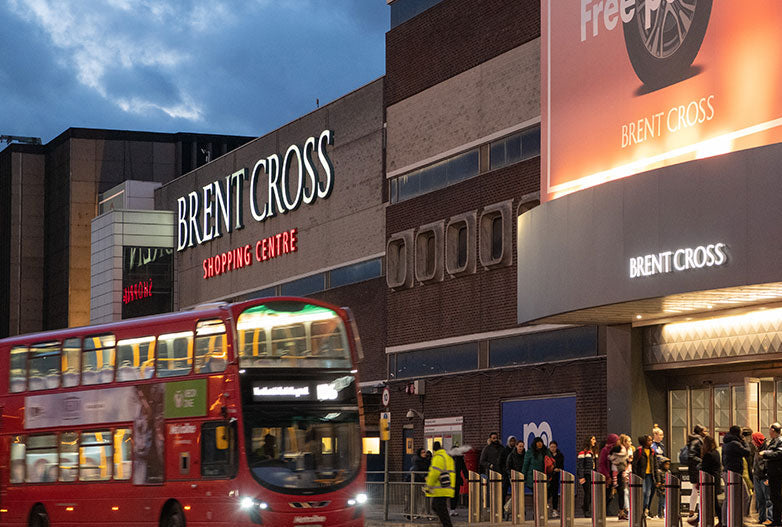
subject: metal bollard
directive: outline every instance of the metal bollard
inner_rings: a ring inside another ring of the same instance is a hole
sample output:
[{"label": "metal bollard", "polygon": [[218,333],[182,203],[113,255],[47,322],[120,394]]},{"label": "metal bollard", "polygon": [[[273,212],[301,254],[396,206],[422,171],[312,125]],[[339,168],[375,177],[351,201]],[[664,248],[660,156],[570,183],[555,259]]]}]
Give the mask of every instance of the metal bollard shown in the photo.
[{"label": "metal bollard", "polygon": [[681,481],[670,473],[666,473],[664,482],[665,494],[665,520],[664,527],[681,527],[682,523],[680,510],[681,506]]},{"label": "metal bollard", "polygon": [[629,506],[628,523],[629,527],[645,527],[646,523],[644,515],[643,492],[643,480],[640,476],[631,473],[629,476],[629,494],[630,502]]},{"label": "metal bollard", "polygon": [[727,470],[725,473],[725,486],[726,484],[725,495],[726,504],[725,508],[727,518],[722,518],[723,523],[728,527],[742,527],[743,523],[743,483],[741,475],[737,472]]},{"label": "metal bollard", "polygon": [[485,519],[484,518],[484,513],[488,508],[489,504],[488,491],[488,479],[485,474],[481,474],[480,478],[481,488],[481,503],[480,508],[481,520]]},{"label": "metal bollard", "polygon": [[592,527],[606,527],[606,479],[604,475],[596,471],[592,471],[591,485],[592,517]]},{"label": "metal bollard", "polygon": [[498,472],[489,469],[489,497],[490,521],[493,523],[501,523],[503,520],[503,506],[502,483],[502,475]]},{"label": "metal bollard", "polygon": [[575,476],[571,473],[564,471],[560,471],[560,523],[561,527],[574,527],[575,513]]},{"label": "metal bollard", "polygon": [[525,493],[524,474],[515,470],[511,470],[511,520],[514,525],[523,525],[525,520]]},{"label": "metal bollard", "polygon": [[480,499],[481,489],[481,478],[479,474],[472,471],[468,471],[468,523],[479,523],[481,520],[481,503]]},{"label": "metal bollard", "polygon": [[699,471],[699,485],[700,489],[699,500],[699,518],[698,527],[714,527],[715,503],[715,498],[716,486],[715,478],[711,475],[703,471]]},{"label": "metal bollard", "polygon": [[547,524],[548,510],[547,489],[548,481],[546,473],[535,470],[533,472],[533,490],[534,512],[534,523],[535,527],[546,527]]}]

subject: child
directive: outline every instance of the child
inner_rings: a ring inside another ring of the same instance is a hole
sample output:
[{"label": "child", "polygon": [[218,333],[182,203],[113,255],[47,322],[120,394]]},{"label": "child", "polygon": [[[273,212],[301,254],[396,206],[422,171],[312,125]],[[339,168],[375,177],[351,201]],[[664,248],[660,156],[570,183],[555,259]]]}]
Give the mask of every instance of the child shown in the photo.
[{"label": "child", "polygon": [[666,474],[671,473],[670,466],[671,464],[670,459],[661,456],[659,459],[658,467],[658,479],[662,484],[657,487],[658,507],[658,517],[662,520],[664,517],[665,493],[665,489],[664,487]]}]

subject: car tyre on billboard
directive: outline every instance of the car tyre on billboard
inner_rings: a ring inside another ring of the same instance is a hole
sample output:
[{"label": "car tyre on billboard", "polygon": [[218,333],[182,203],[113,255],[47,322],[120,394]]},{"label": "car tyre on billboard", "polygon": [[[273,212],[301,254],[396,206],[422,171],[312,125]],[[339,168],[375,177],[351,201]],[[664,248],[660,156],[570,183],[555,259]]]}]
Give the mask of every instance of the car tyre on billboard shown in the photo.
[{"label": "car tyre on billboard", "polygon": [[[628,22],[623,24],[623,28],[626,47],[632,65],[639,79],[648,87],[656,88],[666,86],[684,79],[688,76],[690,67],[698,53],[705,36],[711,12],[712,0],[636,0],[635,16]],[[647,28],[647,13],[650,20]]]}]

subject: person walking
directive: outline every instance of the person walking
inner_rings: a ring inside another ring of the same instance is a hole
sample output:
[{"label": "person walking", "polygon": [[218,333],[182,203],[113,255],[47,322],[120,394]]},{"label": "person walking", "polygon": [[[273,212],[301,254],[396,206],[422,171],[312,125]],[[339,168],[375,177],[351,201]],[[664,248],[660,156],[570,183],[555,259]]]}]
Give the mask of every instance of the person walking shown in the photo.
[{"label": "person walking", "polygon": [[479,464],[481,472],[488,476],[490,469],[498,472],[502,472],[501,458],[505,448],[499,443],[499,436],[497,432],[490,433],[488,443],[481,453]]},{"label": "person walking", "polygon": [[455,494],[455,486],[456,480],[454,460],[442,447],[439,441],[435,441],[433,444],[434,451],[430,467],[426,477],[426,483],[424,490],[426,496],[432,498],[432,509],[437,515],[443,527],[453,527],[448,510],[448,499],[453,498]]},{"label": "person walking", "polygon": [[472,447],[468,445],[464,445],[454,448],[448,452],[454,460],[455,472],[455,493],[451,503],[449,514],[452,516],[458,516],[457,508],[459,505],[460,492],[464,482],[468,480],[469,476],[464,458],[464,454],[472,449]]},{"label": "person walking", "polygon": [[627,519],[627,505],[625,497],[625,473],[628,467],[630,457],[632,453],[632,447],[629,436],[625,434],[621,434],[617,442],[611,450],[609,458],[611,463],[612,481],[618,497],[619,508],[618,515],[618,519],[622,520]]},{"label": "person walking", "polygon": [[610,433],[606,438],[604,446],[600,450],[598,461],[598,472],[605,477],[606,485],[606,509],[607,511],[613,496],[616,492],[616,490],[612,485],[612,474],[610,458],[610,453],[617,442],[619,437],[617,434]]},{"label": "person walking", "polygon": [[657,466],[657,456],[652,446],[653,439],[650,435],[639,436],[639,446],[634,456],[632,471],[635,475],[643,479],[643,515],[648,518],[654,492],[659,486]]},{"label": "person walking", "polygon": [[516,436],[510,435],[507,439],[506,444],[501,455],[500,462],[500,471],[502,475],[502,489],[503,505],[507,499],[510,488],[510,478],[507,469],[507,460],[509,455],[514,452],[517,441]]},{"label": "person walking", "polygon": [[753,484],[755,492],[755,502],[758,514],[758,523],[765,525],[769,525],[772,520],[772,509],[768,484],[767,467],[767,460],[762,457],[760,453],[768,448],[768,442],[765,437],[761,432],[756,432],[752,434],[752,441],[756,451],[753,460]]},{"label": "person walking", "polygon": [[[721,475],[722,469],[720,461],[720,457],[715,440],[710,436],[703,437],[701,451],[698,458],[702,460],[700,464],[700,470],[713,476],[715,485],[713,494],[714,496],[714,511],[718,518],[718,526],[722,524],[722,518],[721,509],[718,502],[718,496],[721,492]],[[692,525],[698,524],[698,516],[694,515],[686,521]]]},{"label": "person walking", "polygon": [[770,440],[766,450],[762,451],[761,455],[767,462],[766,468],[767,472],[770,498],[772,505],[772,521],[770,525],[774,527],[782,527],[782,437],[779,436],[782,432],[782,425],[776,422],[771,425],[769,430]]},{"label": "person walking", "polygon": [[689,480],[692,486],[689,503],[690,518],[694,516],[697,507],[699,495],[698,473],[701,460],[701,455],[703,440],[708,434],[707,429],[701,425],[696,425],[693,430],[692,434],[687,437],[687,463]]},{"label": "person walking", "polygon": [[545,457],[550,456],[550,452],[545,446],[542,438],[536,437],[532,442],[531,446],[526,452],[522,471],[524,472],[526,488],[533,490],[534,476],[533,474],[535,470],[545,473]]},{"label": "person walking", "polygon": [[[518,441],[513,452],[508,455],[505,465],[506,468],[505,473],[509,479],[509,481],[512,481],[512,470],[524,474],[524,468],[525,450],[523,442]],[[511,511],[510,501],[505,503],[504,511],[506,516],[510,518],[510,509]]]},{"label": "person walking", "polygon": [[[661,467],[661,460],[665,458],[666,460],[665,447],[663,441],[664,437],[664,433],[658,424],[654,424],[652,431],[652,436],[653,440],[652,447],[656,455],[657,463],[656,471],[660,471]],[[662,485],[665,481],[661,479],[660,481],[661,485],[657,489],[655,493],[657,496],[657,518],[664,518],[664,491]]]},{"label": "person walking", "polygon": [[577,478],[583,492],[582,507],[582,511],[585,517],[590,517],[591,499],[591,490],[592,472],[597,470],[597,465],[599,453],[597,447],[596,436],[591,436],[584,445],[584,449],[578,453],[577,462]]},{"label": "person walking", "polygon": [[558,443],[552,439],[549,444],[549,449],[551,457],[554,459],[554,464],[553,471],[548,475],[549,479],[548,486],[548,494],[552,501],[552,518],[559,518],[559,498],[560,478],[562,470],[564,470],[564,455],[558,447]]},{"label": "person walking", "polygon": [[[742,515],[746,513],[746,506],[749,500],[748,490],[742,475],[744,468],[744,459],[750,455],[750,449],[744,444],[741,434],[741,427],[734,425],[729,428],[729,432],[723,438],[722,456],[723,474],[723,478],[727,483],[729,471],[738,473],[742,488]],[[728,499],[723,500],[722,516],[727,518]]]}]

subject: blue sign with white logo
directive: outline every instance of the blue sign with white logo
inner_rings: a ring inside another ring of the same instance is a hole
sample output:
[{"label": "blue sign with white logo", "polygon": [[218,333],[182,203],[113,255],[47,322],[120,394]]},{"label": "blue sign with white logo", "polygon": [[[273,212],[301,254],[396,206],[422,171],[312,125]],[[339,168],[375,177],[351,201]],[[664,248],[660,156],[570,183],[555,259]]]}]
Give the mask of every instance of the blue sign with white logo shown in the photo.
[{"label": "blue sign with white logo", "polygon": [[502,402],[502,436],[501,441],[506,442],[508,436],[512,435],[524,442],[525,448],[529,448],[534,438],[541,437],[547,447],[551,440],[555,440],[559,449],[563,454],[565,470],[575,474],[578,449],[576,442],[576,396],[550,397],[509,401]]}]

